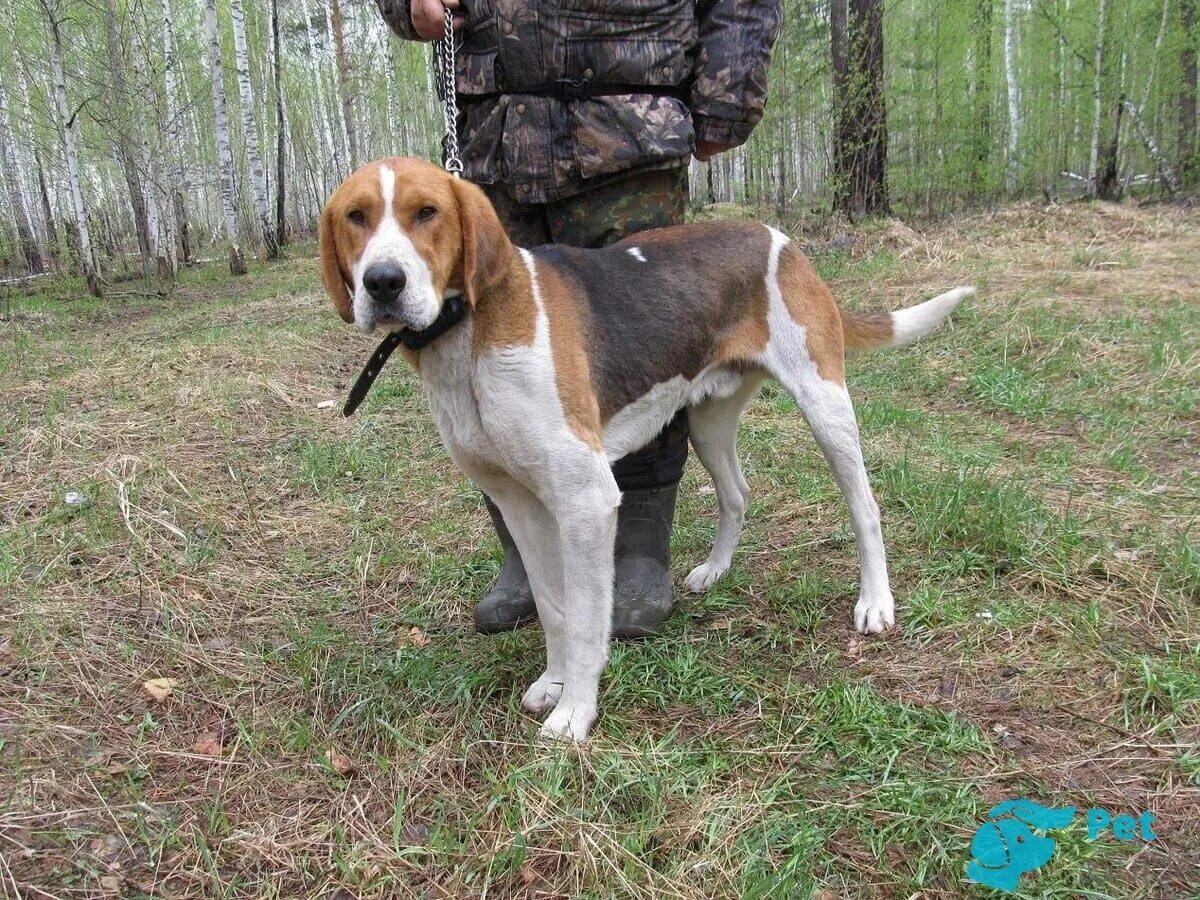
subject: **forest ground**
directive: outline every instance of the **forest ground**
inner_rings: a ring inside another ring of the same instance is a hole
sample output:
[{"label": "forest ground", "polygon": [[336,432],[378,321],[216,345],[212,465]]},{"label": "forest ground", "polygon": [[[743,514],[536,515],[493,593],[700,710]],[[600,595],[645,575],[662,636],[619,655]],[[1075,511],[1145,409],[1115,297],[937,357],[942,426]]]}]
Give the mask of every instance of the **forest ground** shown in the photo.
[{"label": "forest ground", "polygon": [[[540,744],[518,698],[542,665],[538,629],[485,638],[471,631],[471,603],[490,585],[500,558],[476,492],[445,457],[413,376],[397,358],[356,418],[342,419],[339,406],[375,342],[340,323],[320,289],[311,246],[234,282],[215,264],[188,271],[170,299],[127,296],[94,303],[70,280],[47,279],[0,310],[0,896],[877,897],[992,895],[964,881],[972,835],[990,807],[1009,798],[1157,816],[1155,841],[1088,840],[1082,816],[1060,833],[1055,858],[1021,882],[1024,896],[1180,897],[1196,893],[1200,875],[1200,565],[1196,547],[1200,492],[1200,212],[1168,207],[1022,205],[914,229],[891,221],[845,235],[818,223],[785,221],[849,307],[899,307],[970,281],[981,287],[948,328],[914,348],[851,360],[850,379],[891,560],[900,624],[888,637],[861,639],[849,625],[858,569],[846,510],[801,418],[782,392],[768,389],[745,418],[740,447],[754,498],[733,571],[705,597],[685,597],[661,639],[615,645],[592,740],[578,748]],[[678,577],[706,555],[716,519],[711,485],[694,458],[687,470],[673,546]]]}]

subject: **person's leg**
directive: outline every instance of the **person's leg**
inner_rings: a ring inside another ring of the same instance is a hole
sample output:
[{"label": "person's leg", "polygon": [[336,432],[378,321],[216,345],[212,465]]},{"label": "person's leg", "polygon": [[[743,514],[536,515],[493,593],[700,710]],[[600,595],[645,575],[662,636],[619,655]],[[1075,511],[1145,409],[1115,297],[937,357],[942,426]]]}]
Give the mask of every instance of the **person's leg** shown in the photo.
[{"label": "person's leg", "polygon": [[[688,448],[687,412],[683,411],[646,447],[619,460],[612,469],[622,496],[617,526],[612,634],[619,637],[641,637],[656,634],[673,609],[670,564],[670,542],[678,485],[686,463]],[[641,231],[684,222],[688,195],[686,168],[631,175],[589,192],[548,206],[546,214],[553,242],[585,247],[602,247]]]},{"label": "person's leg", "polygon": [[[528,576],[516,544],[499,510],[485,493],[484,500],[502,549],[503,559],[500,574],[488,593],[475,607],[474,618],[477,630],[482,633],[492,633],[513,629],[536,617],[537,611]],[[504,189],[497,186],[484,186],[485,192],[493,204],[510,237],[518,246],[531,247],[547,243],[551,240],[543,206],[518,204]]]}]

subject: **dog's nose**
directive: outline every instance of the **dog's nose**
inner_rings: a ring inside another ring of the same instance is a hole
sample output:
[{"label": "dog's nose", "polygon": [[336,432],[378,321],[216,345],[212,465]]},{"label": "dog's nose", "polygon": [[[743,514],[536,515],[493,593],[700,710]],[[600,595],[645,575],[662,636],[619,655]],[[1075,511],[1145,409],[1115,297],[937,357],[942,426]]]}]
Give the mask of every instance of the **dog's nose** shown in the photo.
[{"label": "dog's nose", "polygon": [[406,276],[404,271],[397,263],[377,263],[369,267],[363,275],[363,285],[372,298],[379,303],[388,303],[394,301],[404,289],[406,282]]}]

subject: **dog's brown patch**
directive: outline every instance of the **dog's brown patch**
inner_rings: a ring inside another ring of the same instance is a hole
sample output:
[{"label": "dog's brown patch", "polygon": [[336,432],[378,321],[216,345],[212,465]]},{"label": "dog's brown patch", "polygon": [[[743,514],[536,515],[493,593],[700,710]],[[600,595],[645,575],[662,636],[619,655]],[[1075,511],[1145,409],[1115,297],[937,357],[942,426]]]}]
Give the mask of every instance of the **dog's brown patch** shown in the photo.
[{"label": "dog's brown patch", "polygon": [[506,347],[531,346],[535,340],[537,311],[533,298],[532,286],[528,271],[519,257],[514,257],[507,274],[477,301],[474,312],[473,353],[478,356],[495,349]]},{"label": "dog's brown patch", "polygon": [[584,295],[552,265],[542,258],[535,265],[541,295],[549,326],[549,335],[559,397],[567,423],[575,435],[597,451],[602,449],[600,409],[592,383],[589,361],[586,350],[588,343],[584,320],[578,304]]},{"label": "dog's brown patch", "polygon": [[790,243],[781,248],[777,271],[780,291],[791,318],[805,329],[807,349],[821,377],[840,384],[845,380],[845,344],[840,312],[832,293],[817,273],[809,260],[797,247]]}]

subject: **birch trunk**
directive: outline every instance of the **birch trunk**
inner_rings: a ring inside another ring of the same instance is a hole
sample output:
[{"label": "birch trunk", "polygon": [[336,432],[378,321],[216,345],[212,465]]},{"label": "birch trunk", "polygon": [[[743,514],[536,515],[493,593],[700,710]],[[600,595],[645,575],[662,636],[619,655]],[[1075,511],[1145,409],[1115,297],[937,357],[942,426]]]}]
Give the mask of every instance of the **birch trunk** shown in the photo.
[{"label": "birch trunk", "polygon": [[326,178],[325,156],[320,152],[322,146],[332,153],[335,175],[341,172],[340,153],[333,139],[333,135],[325,103],[325,94],[322,57],[317,48],[311,25],[311,16],[308,0],[301,0],[301,10],[304,17],[304,29],[308,45],[311,65],[315,75],[313,87],[316,94],[315,101],[317,116],[321,129],[317,151],[317,156],[320,163],[323,183],[322,188],[324,193],[328,193],[330,188]]},{"label": "birch trunk", "polygon": [[261,156],[259,140],[245,31],[245,20],[242,0],[230,0],[231,15],[234,39],[236,72],[238,83],[246,154],[251,178],[252,197],[262,233],[267,258],[273,260],[279,258],[279,249],[272,217],[266,175]]},{"label": "birch trunk", "polygon": [[974,19],[975,38],[974,43],[975,57],[974,61],[973,106],[975,156],[972,180],[977,189],[994,182],[990,177],[989,168],[992,140],[992,109],[993,91],[992,44],[994,0],[977,0]]},{"label": "birch trunk", "polygon": [[[34,141],[32,149],[34,163],[37,173],[43,221],[43,234],[45,238],[45,245],[51,261],[57,270],[60,250],[58,232],[45,175],[45,169],[38,144]],[[33,114],[30,101],[28,84],[24,68],[24,60],[18,59],[18,80],[21,91],[22,113],[26,122],[33,122]]]},{"label": "birch trunk", "polygon": [[104,14],[111,94],[107,102],[112,114],[112,123],[109,127],[114,131],[118,159],[121,166],[133,213],[143,276],[150,277],[155,271],[154,251],[148,222],[144,186],[144,162],[140,159],[134,135],[136,131],[134,111],[130,102],[122,38],[120,34],[115,0],[106,0]]},{"label": "birch trunk", "polygon": [[275,92],[277,129],[276,164],[276,234],[278,243],[281,248],[287,242],[286,216],[287,146],[287,120],[283,79],[283,67],[281,41],[281,30],[278,0],[271,0],[272,62]]},{"label": "birch trunk", "polygon": [[[338,146],[339,158],[339,168],[338,175],[339,179],[349,173],[350,169],[343,167],[349,159],[350,140],[346,121],[344,116],[337,116],[341,142]],[[326,33],[325,56],[327,64],[331,64],[337,69],[337,63],[334,50],[329,45],[335,41],[331,7],[330,3],[321,3],[324,14]],[[341,93],[339,85],[334,87],[338,97],[335,97],[335,106]]]},{"label": "birch trunk", "polygon": [[346,136],[351,170],[356,169],[359,163],[359,152],[354,119],[350,65],[345,50],[344,27],[340,0],[332,0],[330,5],[331,15],[331,27],[335,46],[344,129]]},{"label": "birch trunk", "polygon": [[1196,0],[1181,0],[1181,18],[1184,38],[1179,57],[1182,77],[1182,86],[1179,97],[1178,147],[1180,176],[1184,187],[1190,185],[1199,168],[1196,149],[1197,131],[1197,41]]},{"label": "birch trunk", "polygon": [[172,23],[170,0],[162,0],[162,30],[164,82],[165,87],[164,102],[166,149],[166,193],[170,210],[166,217],[165,240],[170,244],[169,255],[174,261],[176,270],[180,260],[186,265],[191,264],[191,248],[183,181],[182,151],[183,141],[178,96],[177,58]]},{"label": "birch trunk", "polygon": [[[140,160],[144,161],[141,182],[146,213],[147,234],[150,250],[158,276],[172,281],[176,274],[176,263],[173,241],[165,236],[171,230],[165,221],[171,217],[162,215],[164,207],[169,207],[169,199],[162,192],[163,177],[160,159],[162,140],[162,127],[155,112],[156,104],[141,104],[142,109],[148,111],[151,120],[146,120],[146,114],[134,112],[132,119],[136,134],[140,134]],[[145,85],[148,92],[150,88],[141,60],[139,47],[133,47],[133,70],[138,85]]]},{"label": "birch trunk", "polygon": [[205,0],[205,34],[209,49],[210,72],[215,120],[216,146],[221,185],[221,197],[226,238],[229,245],[228,252],[230,270],[233,275],[244,275],[247,271],[239,239],[239,225],[236,204],[236,186],[233,155],[231,147],[223,79],[223,67],[216,7],[216,0]]},{"label": "birch trunk", "polygon": [[1154,163],[1159,176],[1167,190],[1172,194],[1178,193],[1180,187],[1177,174],[1162,153],[1153,135],[1146,127],[1141,114],[1141,110],[1128,100],[1124,100],[1124,105],[1129,114],[1140,139],[1145,147],[1148,155]]},{"label": "birch trunk", "polygon": [[1094,52],[1093,101],[1093,119],[1088,170],[1089,194],[1095,197],[1098,188],[1102,116],[1103,110],[1102,101],[1105,33],[1107,6],[1107,0],[1099,0],[1096,41]]},{"label": "birch trunk", "polygon": [[1019,188],[1020,178],[1019,154],[1022,125],[1020,89],[1016,64],[1016,14],[1013,0],[1005,0],[1005,34],[1004,39],[1005,69],[1007,85],[1009,129],[1007,145],[1007,157],[1006,188],[1010,194],[1015,194]]},{"label": "birch trunk", "polygon": [[26,265],[26,271],[30,274],[40,273],[43,268],[42,254],[38,244],[30,211],[29,201],[25,187],[25,175],[17,146],[10,127],[7,102],[4,90],[0,88],[0,151],[3,155],[3,169],[10,193],[11,210],[15,221],[20,249]]},{"label": "birch trunk", "polygon": [[72,206],[78,239],[81,268],[88,292],[97,297],[103,296],[99,265],[91,243],[86,206],[82,191],[77,146],[77,122],[68,105],[62,50],[62,40],[57,0],[40,0],[47,16],[51,32],[51,61],[53,84],[54,103],[67,166]]}]

